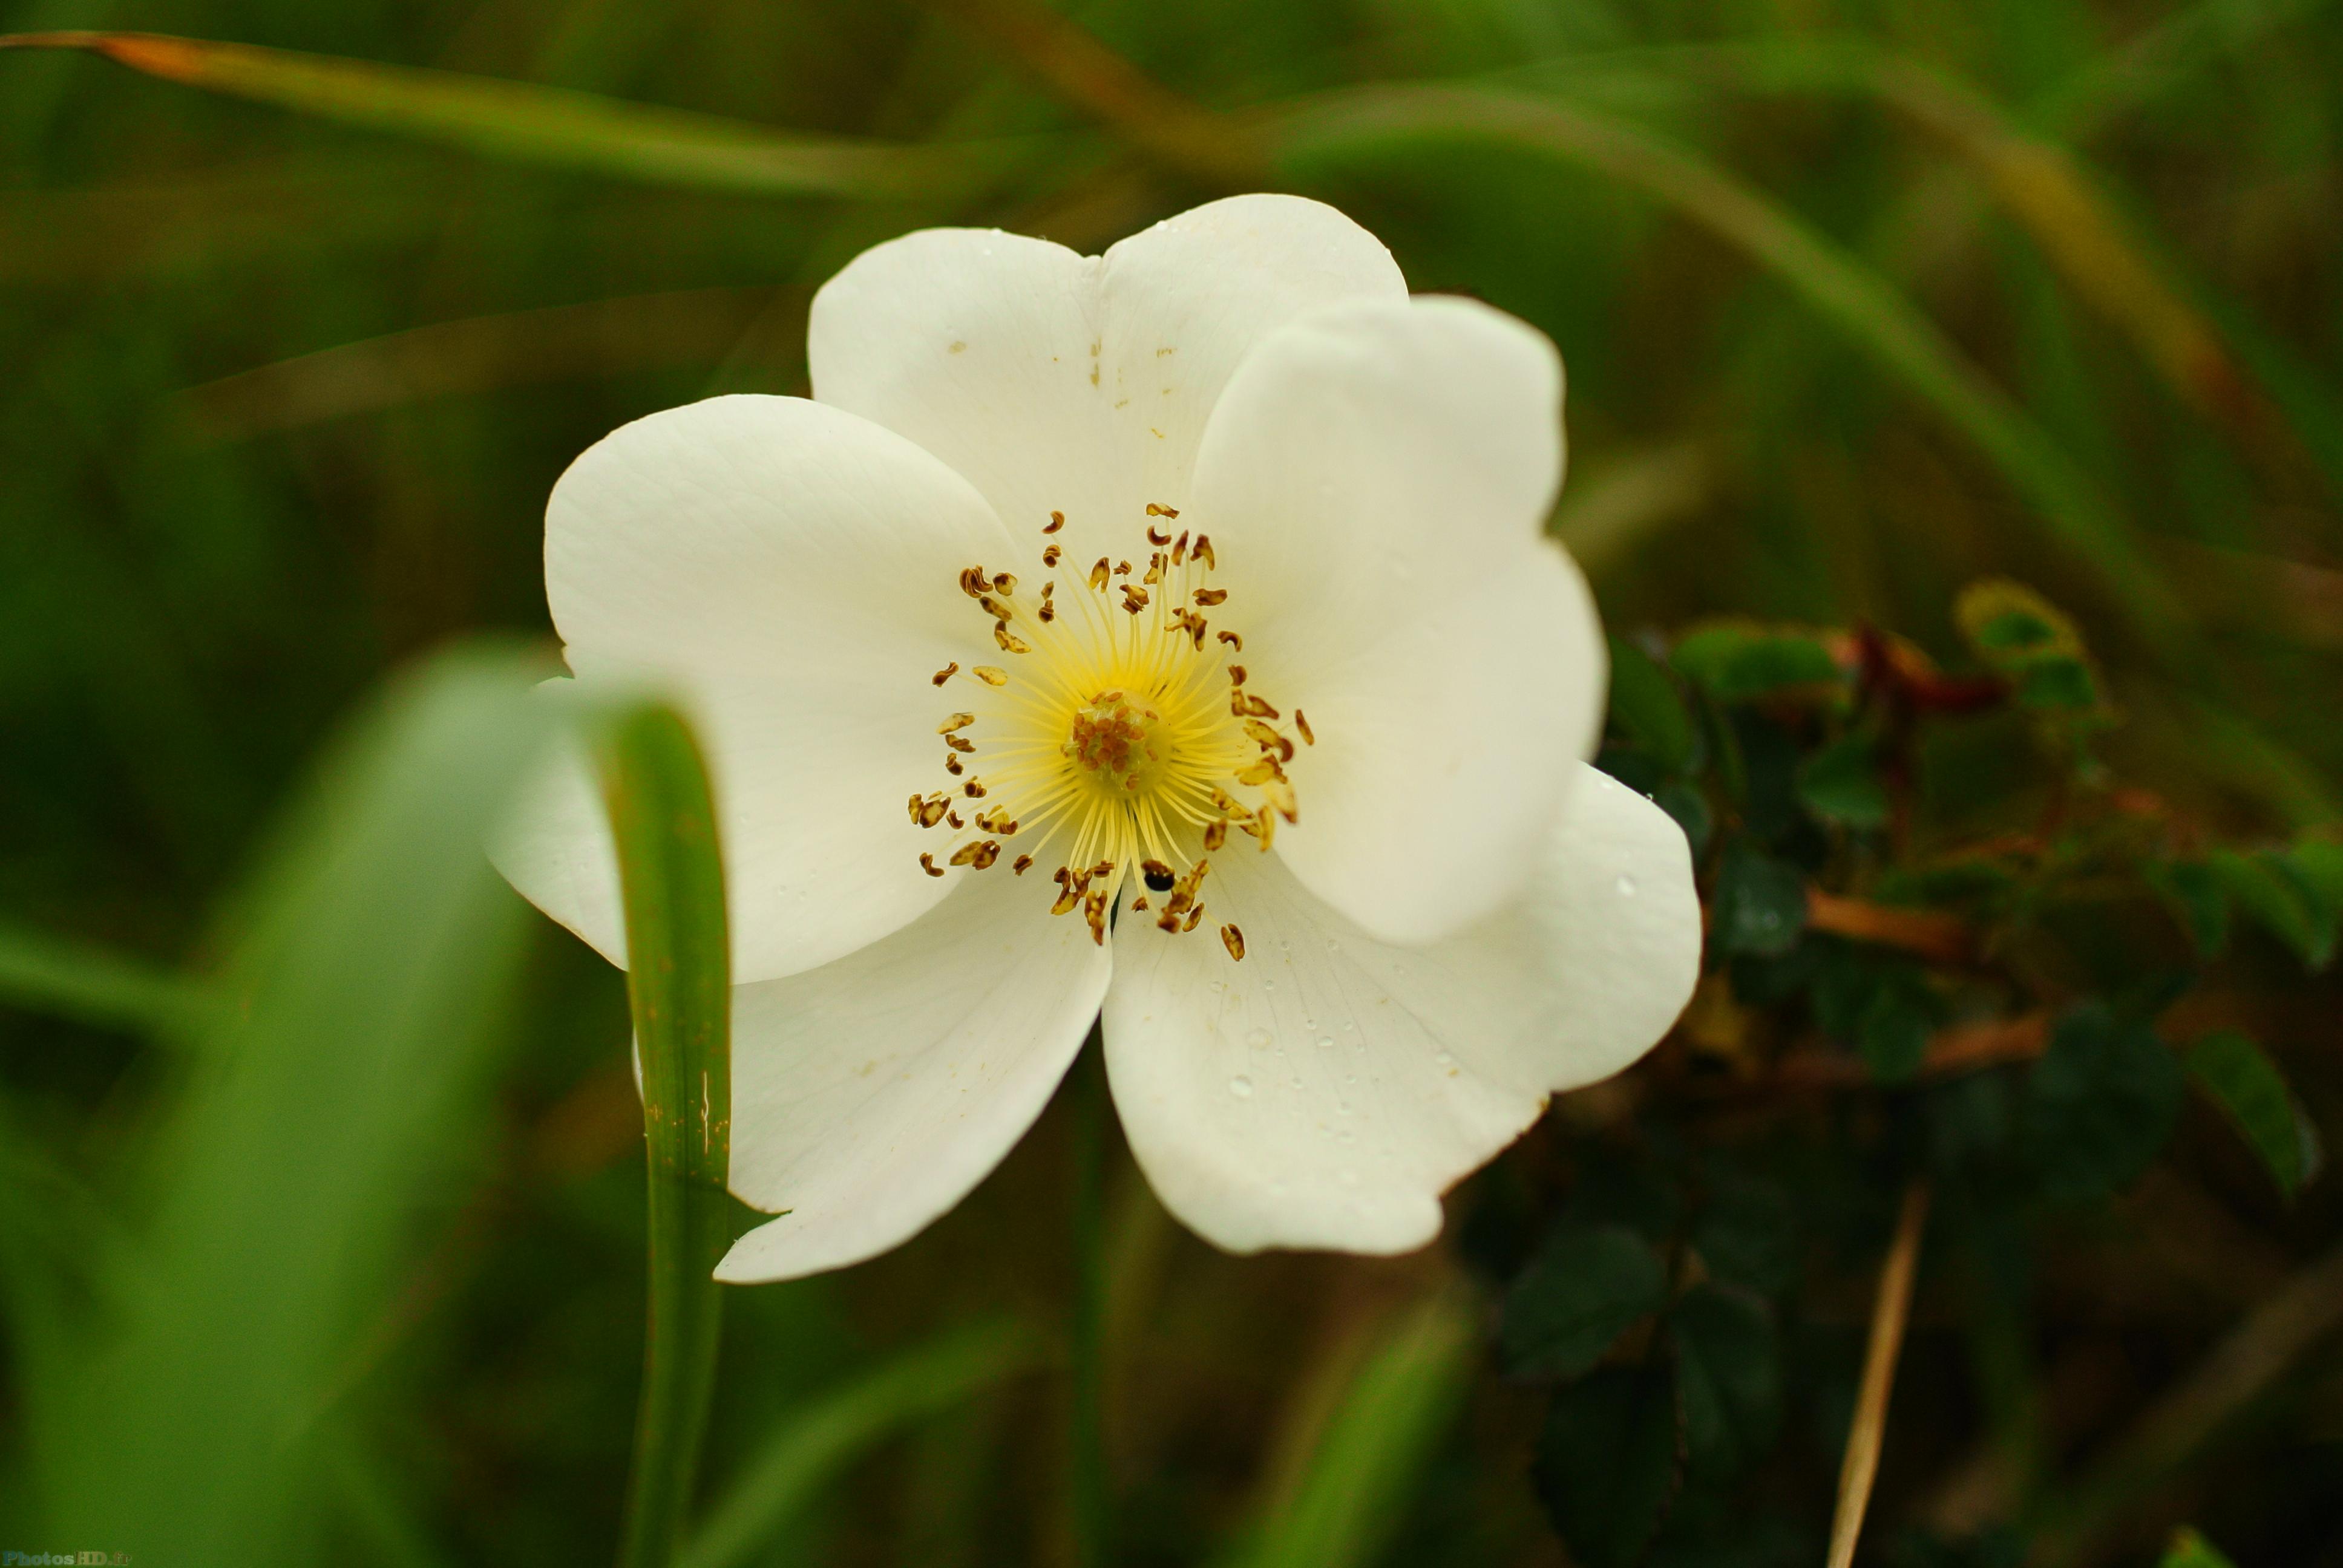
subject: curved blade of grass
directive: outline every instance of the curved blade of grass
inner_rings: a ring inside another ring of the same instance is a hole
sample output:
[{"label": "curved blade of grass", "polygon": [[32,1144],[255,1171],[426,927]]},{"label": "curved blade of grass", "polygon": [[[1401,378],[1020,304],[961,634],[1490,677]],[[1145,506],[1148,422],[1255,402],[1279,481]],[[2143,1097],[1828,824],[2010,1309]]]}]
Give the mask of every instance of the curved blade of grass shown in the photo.
[{"label": "curved blade of grass", "polygon": [[529,911],[488,866],[480,843],[558,721],[529,691],[536,657],[478,648],[441,657],[399,682],[347,731],[283,827],[240,900],[219,988],[226,1004],[207,1013],[194,1079],[156,1141],[163,1196],[135,1254],[112,1271],[101,1343],[61,1367],[33,1436],[53,1537],[104,1541],[146,1562],[276,1561],[319,1498],[317,1445],[302,1441],[390,1281],[419,1208],[484,1108],[482,1067],[500,1036],[499,1010],[523,949]]},{"label": "curved blade of grass", "polygon": [[1473,1345],[1473,1317],[1459,1296],[1444,1291],[1403,1313],[1368,1356],[1329,1419],[1291,1497],[1223,1562],[1224,1568],[1360,1568],[1376,1561],[1402,1522],[1429,1455],[1459,1410],[1469,1381]]},{"label": "curved blade of grass", "polygon": [[2184,613],[2168,588],[2141,558],[2120,519],[2089,478],[1912,303],[1859,260],[1775,203],[1683,146],[1608,115],[1518,93],[1474,87],[1396,85],[1352,90],[1282,110],[1273,123],[1286,169],[1367,159],[1382,148],[1441,140],[1499,141],[1570,161],[1643,190],[1744,253],[1789,286],[1871,357],[1935,408],[2026,498],[2076,557],[2094,572],[2144,640],[2169,651],[2184,634]]},{"label": "curved blade of grass", "polygon": [[653,183],[765,195],[819,195],[857,197],[931,195],[939,187],[978,187],[989,172],[1002,168],[1013,149],[1001,143],[951,146],[902,146],[787,132],[719,116],[635,103],[540,85],[249,45],[143,33],[62,32],[0,35],[0,49],[70,49],[93,53],[149,75],[343,123],[459,147],[487,156]]},{"label": "curved blade of grass", "polygon": [[199,981],[122,957],[96,945],[16,928],[0,927],[0,1004],[97,1026],[176,1040],[189,1032],[200,1020],[206,994]]},{"label": "curved blade of grass", "polygon": [[708,771],[689,727],[671,709],[651,703],[618,716],[601,740],[604,787],[620,869],[628,939],[629,998],[640,1069],[648,1151],[649,1297],[643,1376],[619,1562],[634,1568],[657,1568],[673,1560],[693,1491],[720,1338],[722,1296],[712,1271],[731,1240],[729,1191],[730,983],[723,876]]},{"label": "curved blade of grass", "polygon": [[1003,1320],[970,1325],[912,1348],[782,1417],[716,1505],[681,1558],[682,1568],[734,1568],[749,1562],[840,1472],[886,1437],[1037,1362],[1034,1341],[1020,1324]]}]

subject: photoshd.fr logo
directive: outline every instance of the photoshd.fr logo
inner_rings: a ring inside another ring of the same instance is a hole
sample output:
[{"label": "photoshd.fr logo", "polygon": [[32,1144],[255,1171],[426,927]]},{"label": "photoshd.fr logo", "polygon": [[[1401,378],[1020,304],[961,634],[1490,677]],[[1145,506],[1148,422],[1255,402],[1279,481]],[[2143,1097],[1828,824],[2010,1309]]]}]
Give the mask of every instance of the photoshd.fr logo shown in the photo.
[{"label": "photoshd.fr logo", "polygon": [[0,1568],[79,1568],[83,1565],[95,1565],[98,1568],[121,1568],[133,1561],[129,1553],[112,1553],[101,1551],[27,1553],[11,1550],[0,1553]]}]

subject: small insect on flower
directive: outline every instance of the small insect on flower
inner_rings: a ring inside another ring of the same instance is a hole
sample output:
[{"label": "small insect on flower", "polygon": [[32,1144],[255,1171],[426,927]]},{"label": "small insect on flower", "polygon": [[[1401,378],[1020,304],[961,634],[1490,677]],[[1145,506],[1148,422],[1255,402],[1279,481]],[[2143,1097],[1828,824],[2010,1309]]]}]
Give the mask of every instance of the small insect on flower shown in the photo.
[{"label": "small insect on flower", "polygon": [[[1031,1124],[1101,1014],[1108,1077],[1135,1158],[1172,1213],[1224,1249],[1410,1250],[1437,1235],[1443,1191],[1534,1122],[1550,1095],[1618,1072],[1669,1029],[1698,975],[1702,930],[1685,838],[1664,811],[1588,766],[1606,684],[1604,639],[1584,578],[1543,530],[1562,478],[1562,367],[1552,343],[1523,323],[1464,298],[1413,298],[1384,247],[1329,206],[1258,195],[1212,203],[1091,256],[998,231],[922,230],[864,252],[816,295],[808,334],[812,398],[726,396],[649,417],[606,437],[561,477],[547,509],[547,596],[575,679],[588,686],[657,682],[693,714],[716,782],[734,953],[732,1190],[774,1217],[737,1241],[718,1271],[736,1282],[782,1279],[854,1263],[900,1243],[959,1201]],[[594,786],[574,757],[556,766],[495,851],[516,887],[617,962],[627,961],[619,895]],[[1341,1065],[1311,1073],[1267,1070],[1276,1053]]]}]

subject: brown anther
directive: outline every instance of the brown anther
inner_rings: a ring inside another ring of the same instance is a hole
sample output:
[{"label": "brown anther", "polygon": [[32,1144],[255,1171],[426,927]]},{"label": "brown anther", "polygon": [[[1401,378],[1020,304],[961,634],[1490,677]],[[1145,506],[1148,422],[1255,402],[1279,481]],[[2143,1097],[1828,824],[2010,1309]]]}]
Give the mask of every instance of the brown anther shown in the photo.
[{"label": "brown anther", "polygon": [[1075,880],[1067,868],[1062,866],[1052,875],[1061,889],[1061,893],[1051,907],[1051,913],[1054,916],[1061,916],[1071,911],[1080,902],[1083,885]]},{"label": "brown anther", "polygon": [[1096,945],[1102,947],[1104,942],[1107,898],[1105,890],[1094,890],[1084,898],[1083,912]]},{"label": "brown anther", "polygon": [[1140,613],[1148,604],[1149,597],[1144,588],[1135,585],[1125,585],[1122,607],[1126,611],[1134,615]]},{"label": "brown anther", "polygon": [[1167,907],[1155,922],[1158,928],[1167,932],[1176,933],[1180,929],[1180,914]]},{"label": "brown anther", "polygon": [[1281,761],[1291,758],[1292,745],[1270,726],[1256,719],[1248,718],[1242,721],[1242,729],[1246,735],[1263,749],[1279,752]]},{"label": "brown anther", "polygon": [[1101,557],[1090,571],[1088,578],[1089,586],[1095,590],[1102,590],[1107,587],[1111,575],[1111,564],[1108,558]]},{"label": "brown anther", "polygon": [[975,862],[990,840],[982,840],[970,843],[962,846],[951,855],[949,864],[954,867],[969,866]]},{"label": "brown anther", "polygon": [[1302,711],[1297,708],[1293,716],[1293,722],[1304,744],[1314,746],[1314,735]]},{"label": "brown anther", "polygon": [[1012,597],[1019,581],[1012,574],[1003,573],[996,576],[993,579],[992,586],[993,591],[1004,597]]},{"label": "brown anther", "polygon": [[1030,854],[1021,854],[1012,864],[1012,875],[1021,876],[1034,862],[1034,858]]},{"label": "brown anther", "polygon": [[1151,556],[1148,569],[1141,580],[1149,585],[1158,584],[1161,581],[1166,558],[1159,551]]},{"label": "brown anther", "polygon": [[1007,682],[1006,671],[995,667],[978,666],[971,668],[971,674],[989,686],[999,688],[1005,686]]},{"label": "brown anther", "polygon": [[[1242,686],[1247,678],[1247,668],[1240,664],[1230,664],[1227,668],[1232,686]],[[1224,633],[1223,638],[1231,635]]]},{"label": "brown anther", "polygon": [[980,564],[963,568],[959,577],[959,583],[964,593],[973,598],[982,598],[990,588],[990,579]]},{"label": "brown anther", "polygon": [[1209,608],[1217,606],[1224,602],[1228,596],[1226,589],[1202,588],[1197,590],[1193,596],[1193,603]]},{"label": "brown anther", "polygon": [[930,829],[945,819],[950,810],[948,798],[940,792],[920,801],[918,815],[919,825],[924,829]]},{"label": "brown anther", "polygon": [[1245,785],[1258,786],[1272,778],[1280,776],[1279,761],[1274,756],[1264,754],[1245,767],[1237,770],[1234,775],[1238,781]]},{"label": "brown anther", "polygon": [[1061,557],[1062,551],[1061,546],[1053,543],[1045,548],[1042,556],[1043,564],[1047,567],[1055,568]]},{"label": "brown anther", "polygon": [[1279,717],[1279,710],[1260,698],[1246,695],[1242,713],[1256,717],[1272,719]]},{"label": "brown anther", "polygon": [[1261,787],[1265,802],[1272,807],[1290,823],[1298,821],[1298,799],[1290,781],[1282,778],[1273,778],[1263,782]]},{"label": "brown anther", "polygon": [[1173,566],[1178,567],[1183,563],[1188,553],[1190,536],[1184,530],[1178,538],[1172,548],[1171,559]]},{"label": "brown anther", "polygon": [[1117,563],[1114,571],[1114,575],[1121,576],[1129,576],[1133,570],[1132,564],[1126,559]]},{"label": "brown anther", "polygon": [[1149,908],[1148,899],[1142,894],[1135,899],[1131,906],[1133,911],[1143,911]]},{"label": "brown anther", "polygon": [[980,604],[986,613],[1004,621],[1013,617],[1014,611],[1003,602],[989,595],[980,597]]},{"label": "brown anther", "polygon": [[973,753],[977,748],[974,743],[958,735],[946,735],[944,738],[949,748],[955,752],[965,755]]},{"label": "brown anther", "polygon": [[1146,507],[1146,516],[1176,518],[1180,514],[1176,508],[1155,503],[1148,503]]},{"label": "brown anther", "polygon": [[1108,860],[1101,860],[1091,868],[1083,875],[1089,879],[1105,878],[1114,870],[1114,862]]},{"label": "brown anther", "polygon": [[1194,558],[1203,562],[1208,569],[1217,569],[1216,557],[1207,535],[1198,533],[1191,551]]},{"label": "brown anther", "polygon": [[1171,867],[1161,860],[1151,859],[1142,861],[1141,868],[1143,876],[1151,889],[1157,891],[1168,890],[1174,882],[1174,874]]},{"label": "brown anther", "polygon": [[1053,511],[1050,515],[1051,520],[1042,529],[1043,534],[1053,534],[1061,529],[1065,522],[1065,517],[1062,511]]},{"label": "brown anther", "polygon": [[946,823],[955,831],[960,830],[965,828],[966,824],[956,810],[947,812],[945,819]]},{"label": "brown anther", "polygon": [[1211,791],[1212,798],[1216,807],[1233,822],[1242,823],[1251,819],[1252,811],[1217,787],[1213,787]]},{"label": "brown anther", "polygon": [[1039,620],[1045,624],[1053,622],[1056,613],[1053,604],[1045,599],[1041,606],[1038,614]]},{"label": "brown anther", "polygon": [[[1169,530],[1160,530],[1151,525],[1146,529],[1146,536],[1150,544],[1161,547],[1171,545],[1172,536]],[[1160,509],[1150,506],[1150,515],[1161,515]]]},{"label": "brown anther", "polygon": [[976,717],[973,713],[959,712],[950,716],[946,722],[939,726],[937,733],[944,735],[949,735],[975,722]]},{"label": "brown anther", "polygon": [[1242,652],[1242,641],[1241,635],[1235,632],[1224,629],[1217,634],[1217,640],[1223,644],[1231,646],[1233,651]]},{"label": "brown anther", "polygon": [[954,661],[932,676],[932,684],[941,687],[961,668]]},{"label": "brown anther", "polygon": [[941,878],[947,873],[935,865],[931,853],[922,852],[918,859],[925,873],[931,877]]},{"label": "brown anther", "polygon": [[909,803],[910,818],[914,825],[920,825],[923,803],[922,797],[916,792],[910,795]]},{"label": "brown anther", "polygon": [[1206,825],[1202,837],[1203,847],[1208,852],[1219,850],[1225,845],[1229,825],[1228,819],[1217,819]]},{"label": "brown anther", "polygon": [[994,634],[997,644],[1005,651],[1013,654],[1024,654],[1031,651],[1030,645],[1008,630],[1007,621],[996,621]]},{"label": "brown anther", "polygon": [[962,787],[963,793],[970,799],[982,799],[986,794],[987,790],[980,779],[972,778],[968,779]]},{"label": "brown anther", "polygon": [[1271,849],[1277,819],[1276,814],[1269,810],[1263,810],[1256,814],[1253,821],[1246,829],[1258,839],[1260,850],[1265,853]]},{"label": "brown anther", "polygon": [[1219,929],[1222,940],[1232,960],[1242,961],[1245,954],[1245,945],[1242,934],[1239,928],[1233,924],[1224,924]]},{"label": "brown anther", "polygon": [[944,766],[948,773],[957,776],[960,775],[964,770],[957,757],[949,754],[944,760]]},{"label": "brown anther", "polygon": [[1204,907],[1200,904],[1191,911],[1182,928],[1183,933],[1194,931],[1205,913]]}]

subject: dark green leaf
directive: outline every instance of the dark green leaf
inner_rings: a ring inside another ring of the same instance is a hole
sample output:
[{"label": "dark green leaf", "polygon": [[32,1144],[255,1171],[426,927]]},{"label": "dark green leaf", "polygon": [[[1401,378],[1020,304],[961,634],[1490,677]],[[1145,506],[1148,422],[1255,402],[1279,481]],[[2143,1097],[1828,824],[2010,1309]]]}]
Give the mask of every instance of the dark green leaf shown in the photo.
[{"label": "dark green leaf", "polygon": [[1668,781],[1653,793],[1653,800],[1668,813],[1684,833],[1695,859],[1704,853],[1714,829],[1714,818],[1706,798],[1696,786],[1682,781]]},{"label": "dark green leaf", "polygon": [[2201,959],[2217,957],[2228,941],[2229,905],[2220,877],[2206,863],[2196,861],[2172,861],[2147,864],[2142,872],[2169,907]]},{"label": "dark green leaf", "polygon": [[2230,1558],[2215,1547],[2193,1528],[2184,1527],[2175,1532],[2157,1568],[2236,1568]]},{"label": "dark green leaf", "polygon": [[1672,680],[1655,661],[1633,644],[1614,637],[1610,639],[1610,716],[1614,723],[1671,772],[1688,772],[1694,768],[1698,739],[1693,720]]},{"label": "dark green leaf", "polygon": [[1644,1555],[1669,1505],[1677,1483],[1677,1422],[1673,1381],[1664,1363],[1644,1367],[1606,1367],[1556,1393],[1534,1452],[1532,1479],[1559,1533],[1582,1568],[1630,1568]]},{"label": "dark green leaf", "polygon": [[1687,1292],[1671,1311],[1668,1324],[1677,1360],[1677,1378],[1688,1463],[1694,1473],[1711,1479],[1726,1480],[1771,1449],[1779,1425],[1782,1382],[1778,1340],[1772,1313],[1761,1299],[1704,1283]]},{"label": "dark green leaf", "polygon": [[1500,1337],[1501,1359],[1509,1376],[1527,1380],[1574,1378],[1595,1364],[1629,1326],[1665,1303],[1665,1272],[1660,1258],[1647,1243],[1624,1226],[1570,1227],[1549,1238],[1506,1293]]},{"label": "dark green leaf", "polygon": [[1891,809],[1887,793],[1876,772],[1870,738],[1858,734],[1845,736],[1808,757],[1796,769],[1796,796],[1806,809],[1821,819],[1856,829],[1876,828],[1886,823]]},{"label": "dark green leaf", "polygon": [[2281,1191],[2290,1197],[2302,1184],[2307,1174],[2301,1114],[2280,1070],[2255,1040],[2241,1032],[2227,1030],[2205,1035],[2187,1053],[2187,1070],[2227,1116],[2264,1163]]},{"label": "dark green leaf", "polygon": [[2207,858],[2210,869],[2237,907],[2281,940],[2311,969],[2323,969],[2335,956],[2338,935],[2338,909],[2324,890],[2282,852],[2266,851],[2250,854],[2219,849]]},{"label": "dark green leaf", "polygon": [[2145,1022],[2118,1017],[2101,1003],[2087,1003],[2070,1010],[2058,1023],[2046,1054],[2033,1070],[2028,1086],[2027,1131],[2044,1190],[2054,1197],[2078,1199],[2104,1195],[2136,1177],[2164,1146],[2175,1124],[2187,1081],[2177,1060]]},{"label": "dark green leaf", "polygon": [[1767,855],[1745,843],[1735,842],[1727,849],[1717,876],[1713,900],[1712,941],[1717,952],[1780,955],[1794,946],[1805,921],[1805,879],[1795,866]]},{"label": "dark green leaf", "polygon": [[1739,623],[1714,623],[1693,631],[1677,643],[1669,658],[1674,667],[1722,703],[1742,702],[1800,688],[1843,684],[1845,675],[1823,642],[1805,633]]},{"label": "dark green leaf", "polygon": [[1717,1177],[1692,1235],[1692,1243],[1711,1278],[1770,1297],[1783,1293],[1795,1284],[1799,1272],[1797,1212],[1781,1185],[1765,1178],[1730,1174]]}]

